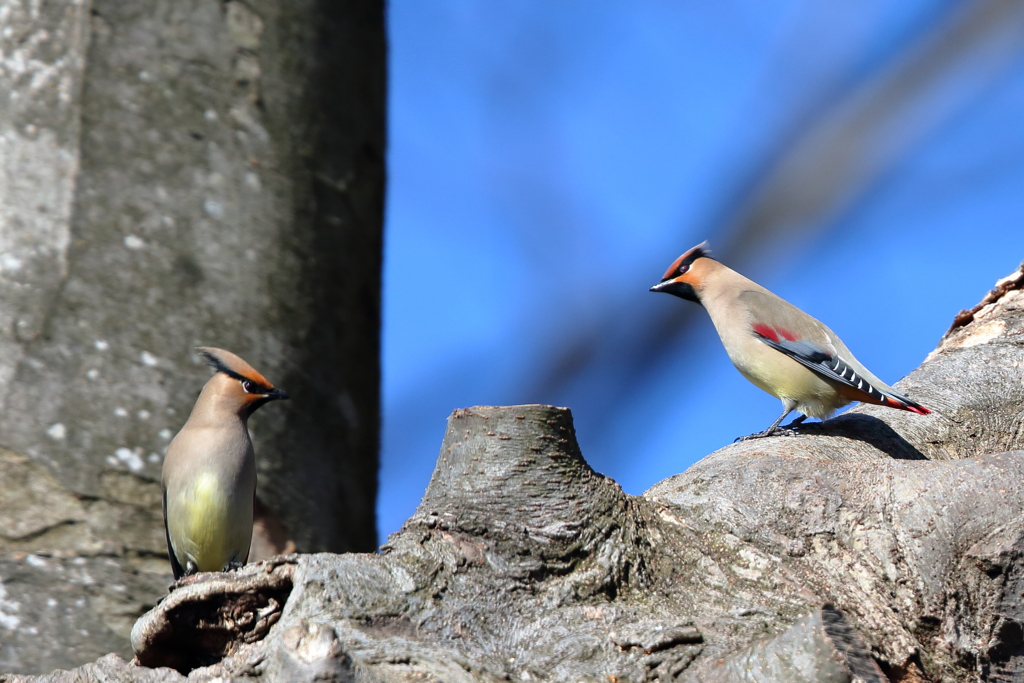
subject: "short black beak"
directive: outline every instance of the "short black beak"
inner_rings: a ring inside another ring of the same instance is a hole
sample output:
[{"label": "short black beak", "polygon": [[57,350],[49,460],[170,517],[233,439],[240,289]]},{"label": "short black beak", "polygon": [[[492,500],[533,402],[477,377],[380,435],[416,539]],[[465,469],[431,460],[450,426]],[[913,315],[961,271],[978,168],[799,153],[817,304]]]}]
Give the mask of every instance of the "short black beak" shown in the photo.
[{"label": "short black beak", "polygon": [[689,284],[677,282],[673,280],[665,280],[653,286],[648,290],[654,292],[660,292],[678,295],[682,292],[690,288]]},{"label": "short black beak", "polygon": [[671,280],[665,280],[651,287],[648,291],[667,293],[693,302],[700,303],[699,299],[691,284],[684,282],[680,282]]},{"label": "short black beak", "polygon": [[649,291],[654,292],[662,292],[666,291],[666,286],[673,284],[670,280],[666,280],[659,283],[651,287],[650,287]]},{"label": "short black beak", "polygon": [[268,400],[285,400],[290,398],[289,394],[282,390],[277,388],[274,388],[269,392],[265,395]]}]

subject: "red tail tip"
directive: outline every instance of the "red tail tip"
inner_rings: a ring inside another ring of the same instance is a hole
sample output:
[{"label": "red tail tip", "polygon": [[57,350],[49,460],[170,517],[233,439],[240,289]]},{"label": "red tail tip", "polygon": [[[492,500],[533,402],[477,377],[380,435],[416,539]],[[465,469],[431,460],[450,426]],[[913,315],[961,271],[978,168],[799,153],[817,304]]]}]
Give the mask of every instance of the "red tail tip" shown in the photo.
[{"label": "red tail tip", "polygon": [[885,404],[890,407],[904,410],[922,415],[930,414],[932,412],[927,408],[918,404],[910,404],[888,397],[884,397]]}]

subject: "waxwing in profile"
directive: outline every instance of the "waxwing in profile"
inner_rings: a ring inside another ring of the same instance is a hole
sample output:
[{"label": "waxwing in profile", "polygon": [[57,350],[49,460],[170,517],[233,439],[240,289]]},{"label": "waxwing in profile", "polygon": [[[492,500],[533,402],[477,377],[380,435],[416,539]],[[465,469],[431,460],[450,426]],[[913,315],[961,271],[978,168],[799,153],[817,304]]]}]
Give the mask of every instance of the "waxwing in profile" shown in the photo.
[{"label": "waxwing in profile", "polygon": [[[665,292],[702,305],[708,312],[729,357],[741,374],[758,387],[782,400],[784,411],[769,428],[744,439],[794,433],[791,428],[809,417],[824,419],[853,400],[900,409],[924,415],[931,413],[928,409],[900,394],[869,372],[827,326],[764,288],[713,259],[703,243],[680,256],[650,291]],[[793,409],[803,414],[786,427],[779,425]]]},{"label": "waxwing in profile", "polygon": [[225,350],[201,346],[197,351],[216,372],[203,388],[187,421],[168,446],[162,473],[163,510],[168,551],[175,580],[197,572],[224,571],[244,565],[248,558],[253,526],[253,511],[257,475],[253,448],[247,428],[247,419],[257,408],[270,401],[289,398],[286,393],[277,388],[239,356]]}]

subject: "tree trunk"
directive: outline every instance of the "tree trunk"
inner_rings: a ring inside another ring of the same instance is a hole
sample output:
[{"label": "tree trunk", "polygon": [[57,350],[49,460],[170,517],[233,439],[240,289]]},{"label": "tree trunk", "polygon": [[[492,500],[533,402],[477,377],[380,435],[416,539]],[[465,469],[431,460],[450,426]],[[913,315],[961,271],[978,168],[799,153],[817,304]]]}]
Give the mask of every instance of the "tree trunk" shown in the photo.
[{"label": "tree trunk", "polygon": [[373,0],[335,3],[317,0],[46,0],[11,0],[0,13],[0,348],[0,671],[38,671],[77,665],[113,650],[127,655],[130,626],[164,591],[170,579],[161,527],[159,478],[164,448],[185,419],[209,372],[192,352],[196,344],[219,346],[238,352],[294,398],[261,411],[251,421],[258,462],[264,528],[305,551],[369,550],[375,546],[374,504],[377,471],[379,308],[383,183],[385,68],[383,3]]},{"label": "tree trunk", "polygon": [[998,681],[1024,678],[1024,456],[1021,417],[1024,404],[1024,266],[972,312],[965,312],[929,358],[901,386],[934,411],[929,417],[865,406],[795,436],[731,444],[636,498],[588,467],[578,450],[568,409],[547,406],[477,407],[452,413],[433,478],[417,511],[377,555],[293,555],[228,574],[209,574],[175,588],[165,601],[135,624],[133,642],[141,668],[112,657],[46,680],[172,681],[202,665],[201,675],[280,681],[654,681]]}]

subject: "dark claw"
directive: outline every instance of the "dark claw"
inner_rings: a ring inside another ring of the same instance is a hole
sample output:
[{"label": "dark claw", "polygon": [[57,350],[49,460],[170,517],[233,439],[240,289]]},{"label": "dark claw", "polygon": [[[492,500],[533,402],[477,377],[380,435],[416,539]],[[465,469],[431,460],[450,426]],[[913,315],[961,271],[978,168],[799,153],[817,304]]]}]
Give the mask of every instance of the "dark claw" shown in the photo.
[{"label": "dark claw", "polygon": [[788,437],[791,436],[798,436],[800,433],[798,428],[799,420],[786,426],[779,426],[765,430],[761,432],[741,437],[737,437],[734,441],[734,443],[763,438],[778,436]]},{"label": "dark claw", "polygon": [[736,438],[733,443],[735,443],[780,435],[788,431],[780,427],[776,427],[776,428]]}]

